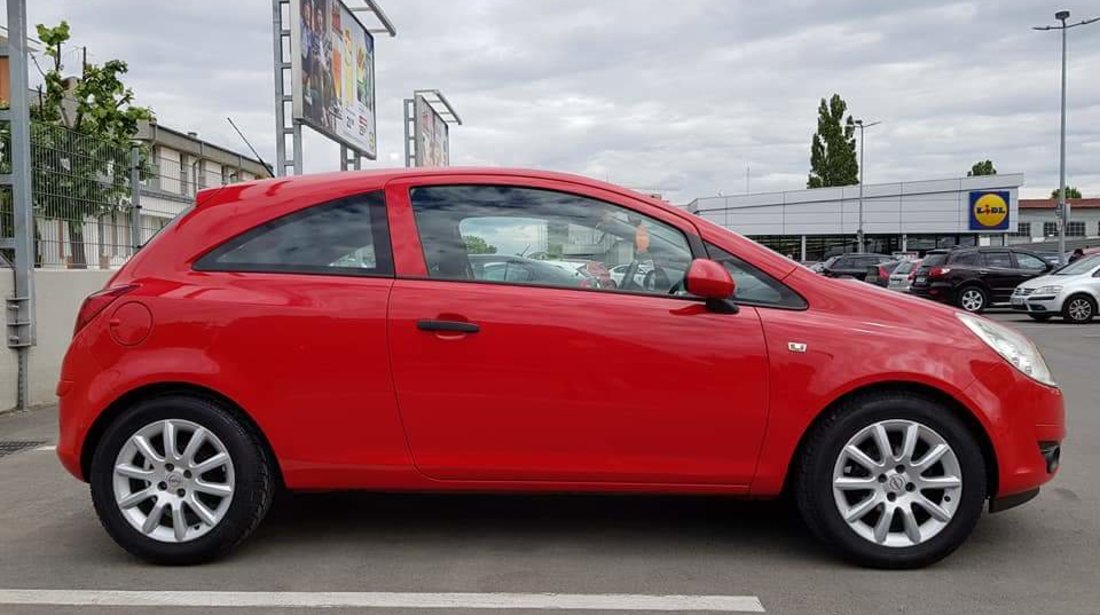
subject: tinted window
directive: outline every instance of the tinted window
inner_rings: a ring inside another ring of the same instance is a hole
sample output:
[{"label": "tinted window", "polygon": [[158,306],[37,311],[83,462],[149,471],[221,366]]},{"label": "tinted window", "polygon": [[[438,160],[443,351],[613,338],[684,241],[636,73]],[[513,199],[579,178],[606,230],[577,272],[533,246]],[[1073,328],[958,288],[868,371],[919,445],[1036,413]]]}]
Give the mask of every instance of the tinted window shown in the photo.
[{"label": "tinted window", "polygon": [[223,244],[200,259],[194,267],[200,270],[272,272],[379,276],[393,276],[393,268],[382,193],[370,193],[321,204],[265,223]]},{"label": "tinted window", "polygon": [[947,255],[942,253],[930,253],[922,260],[921,265],[923,267],[929,267],[940,266],[946,263]]},{"label": "tinted window", "polygon": [[1030,254],[1017,252],[1015,254],[1017,263],[1019,268],[1029,270],[1042,271],[1046,269],[1047,267],[1046,263],[1041,259]]},{"label": "tinted window", "polygon": [[973,266],[981,266],[981,262],[980,253],[976,252],[963,252],[954,255],[951,259],[951,263],[954,265]]},{"label": "tinted window", "polygon": [[988,267],[1009,269],[1014,268],[1010,253],[1008,252],[987,252],[983,254],[984,263]]},{"label": "tinted window", "polygon": [[[503,186],[429,186],[414,188],[411,193],[414,214],[423,249],[429,277],[460,280],[491,279],[477,276],[473,265],[480,255],[489,254],[526,260],[533,279],[509,279],[506,273],[502,281],[666,294],[678,288],[692,257],[685,235],[673,227],[633,211],[598,200],[555,191]],[[622,273],[613,276],[609,270],[623,266]],[[555,268],[565,276],[548,273]]]},{"label": "tinted window", "polygon": [[739,303],[800,309],[805,308],[807,304],[802,297],[789,288],[745,261],[718,247],[708,243],[706,247],[710,258],[724,265],[734,279],[736,287],[734,297]]}]

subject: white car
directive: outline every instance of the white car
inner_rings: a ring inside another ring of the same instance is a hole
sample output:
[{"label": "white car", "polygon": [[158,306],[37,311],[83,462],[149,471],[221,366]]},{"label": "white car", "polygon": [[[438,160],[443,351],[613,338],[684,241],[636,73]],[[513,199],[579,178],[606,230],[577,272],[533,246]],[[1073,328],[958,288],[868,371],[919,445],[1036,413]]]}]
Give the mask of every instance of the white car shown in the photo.
[{"label": "white car", "polygon": [[891,290],[902,292],[908,292],[910,286],[912,281],[912,275],[919,265],[920,260],[908,260],[902,260],[890,274],[887,287]]},{"label": "white car", "polygon": [[1025,312],[1036,321],[1045,321],[1059,314],[1065,321],[1075,323],[1087,323],[1095,317],[1100,303],[1100,254],[1084,257],[1049,274],[1031,279],[1016,288],[1011,297],[1011,305],[1014,310]]}]

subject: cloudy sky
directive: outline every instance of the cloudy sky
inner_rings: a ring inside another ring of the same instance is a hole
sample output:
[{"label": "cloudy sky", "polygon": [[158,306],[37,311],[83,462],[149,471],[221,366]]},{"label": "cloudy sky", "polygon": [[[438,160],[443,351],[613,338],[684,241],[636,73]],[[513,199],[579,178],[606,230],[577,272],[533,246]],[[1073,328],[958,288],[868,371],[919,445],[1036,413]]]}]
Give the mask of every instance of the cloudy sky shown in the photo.
[{"label": "cloudy sky", "polygon": [[[467,123],[452,130],[452,164],[535,167],[576,172],[664,195],[677,203],[701,196],[803,188],[819,98],[839,92],[857,117],[884,122],[867,130],[866,183],[960,176],[977,160],[991,158],[1000,172],[1025,172],[1024,197],[1047,196],[1058,180],[1059,34],[1029,29],[1052,21],[1055,10],[1068,7],[1076,18],[1100,15],[1096,0],[986,0],[975,2],[832,0],[815,2],[791,0],[380,0],[400,34],[377,42],[379,157],[371,166],[402,165],[401,100],[417,88],[441,88]],[[91,61],[119,58],[130,62],[130,81],[140,103],[153,107],[161,123],[237,150],[244,147],[224,118],[231,116],[268,161],[273,161],[274,130],[271,7],[269,0],[35,0],[28,2],[31,23],[70,21],[76,45],[87,46]],[[1070,32],[1068,176],[1088,196],[1100,196],[1100,23]],[[305,140],[306,171],[338,169],[338,147],[312,133]],[[75,47],[70,54],[74,71],[79,67]]]}]

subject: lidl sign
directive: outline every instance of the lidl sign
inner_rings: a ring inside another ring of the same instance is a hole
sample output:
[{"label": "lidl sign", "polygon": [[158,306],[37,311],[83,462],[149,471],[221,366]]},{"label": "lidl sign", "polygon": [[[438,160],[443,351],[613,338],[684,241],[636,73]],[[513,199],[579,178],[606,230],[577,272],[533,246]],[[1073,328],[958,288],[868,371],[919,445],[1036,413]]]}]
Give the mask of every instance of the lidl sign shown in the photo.
[{"label": "lidl sign", "polygon": [[1009,229],[1010,195],[1008,191],[970,191],[969,196],[969,231],[1004,231]]}]

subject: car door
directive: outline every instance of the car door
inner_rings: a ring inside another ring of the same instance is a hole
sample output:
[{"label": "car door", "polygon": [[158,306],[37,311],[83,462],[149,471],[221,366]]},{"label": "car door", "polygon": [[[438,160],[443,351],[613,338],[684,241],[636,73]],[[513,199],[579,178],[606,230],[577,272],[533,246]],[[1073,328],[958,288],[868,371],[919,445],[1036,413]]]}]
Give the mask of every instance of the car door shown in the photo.
[{"label": "car door", "polygon": [[[593,188],[542,181],[535,187],[490,176],[479,180],[468,177],[391,185],[386,194],[413,220],[402,225],[418,233],[404,242],[405,256],[390,298],[389,329],[393,374],[400,408],[415,463],[428,476],[442,480],[717,484],[747,485],[752,476],[766,420],[768,370],[761,324],[755,308],[747,307],[732,315],[709,312],[701,302],[675,293],[691,258],[703,252],[690,224],[669,212]],[[620,288],[583,288],[546,281],[535,282],[475,280],[468,275],[466,246],[475,235],[502,253],[557,259],[564,256],[596,260],[608,268],[627,263],[628,271]],[[631,282],[643,261],[653,274],[644,276],[654,287]]]},{"label": "car door", "polygon": [[1016,268],[1016,264],[1009,250],[995,250],[982,252],[982,260],[984,267],[978,272],[992,293],[992,302],[1008,302],[1012,292],[1021,280],[1021,274]]}]

